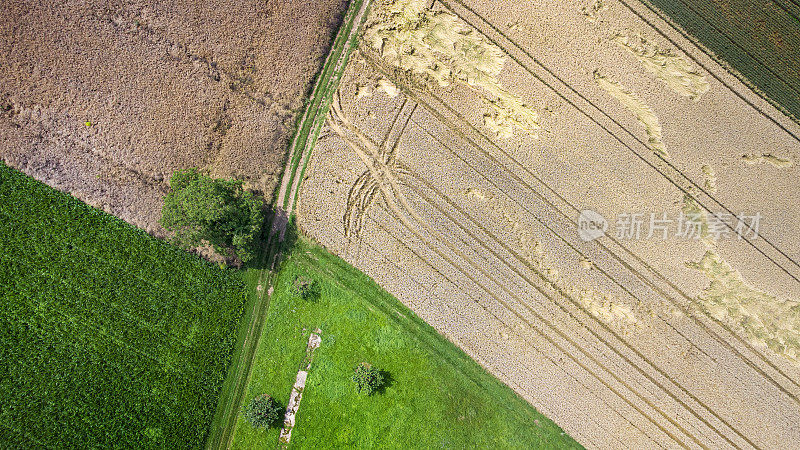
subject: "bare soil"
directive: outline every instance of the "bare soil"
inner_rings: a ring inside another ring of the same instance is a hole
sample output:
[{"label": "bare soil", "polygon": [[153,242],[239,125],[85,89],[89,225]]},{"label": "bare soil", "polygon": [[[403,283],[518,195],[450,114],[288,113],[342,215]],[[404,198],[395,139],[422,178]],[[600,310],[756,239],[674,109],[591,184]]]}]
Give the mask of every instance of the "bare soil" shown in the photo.
[{"label": "bare soil", "polygon": [[170,174],[177,169],[200,167],[217,176],[240,178],[270,199],[282,169],[286,149],[306,93],[326,54],[346,4],[345,0],[263,2],[246,0],[201,2],[91,1],[33,1],[5,2],[0,12],[0,157],[10,165],[159,236],[164,232],[156,225]]}]

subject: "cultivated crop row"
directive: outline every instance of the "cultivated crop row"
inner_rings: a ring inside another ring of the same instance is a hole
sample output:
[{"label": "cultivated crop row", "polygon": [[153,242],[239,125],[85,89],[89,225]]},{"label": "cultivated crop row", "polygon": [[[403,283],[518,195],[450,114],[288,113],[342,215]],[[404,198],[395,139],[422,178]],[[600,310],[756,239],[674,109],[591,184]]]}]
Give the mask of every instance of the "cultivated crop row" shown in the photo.
[{"label": "cultivated crop row", "polygon": [[159,241],[116,219],[0,164],[0,295],[3,306],[0,316],[0,357],[7,362],[0,370],[0,443],[23,442],[46,447],[77,447],[188,448],[202,446],[227,367],[244,298],[242,281],[237,273],[223,269]]}]

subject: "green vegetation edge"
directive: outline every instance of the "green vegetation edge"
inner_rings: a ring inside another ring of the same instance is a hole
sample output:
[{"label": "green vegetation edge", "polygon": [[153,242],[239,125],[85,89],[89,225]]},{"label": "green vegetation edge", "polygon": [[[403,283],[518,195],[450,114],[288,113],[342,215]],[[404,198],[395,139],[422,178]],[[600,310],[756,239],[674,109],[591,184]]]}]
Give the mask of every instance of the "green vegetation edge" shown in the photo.
[{"label": "green vegetation edge", "polygon": [[[289,250],[276,276],[269,314],[257,352],[252,379],[248,384],[247,399],[263,394],[271,395],[285,405],[301,362],[305,360],[305,349],[309,333],[319,326],[323,344],[316,351],[290,445],[299,448],[313,447],[450,448],[580,448],[579,444],[509,388],[367,276],[338,257],[303,237]],[[363,360],[373,363],[394,379],[384,391],[369,397],[357,394],[350,377],[356,364]],[[278,428],[261,431],[254,429],[240,417],[230,448],[238,449],[271,447],[278,444]],[[311,277],[321,294],[317,300],[304,300],[291,294],[291,285],[296,276]]]}]

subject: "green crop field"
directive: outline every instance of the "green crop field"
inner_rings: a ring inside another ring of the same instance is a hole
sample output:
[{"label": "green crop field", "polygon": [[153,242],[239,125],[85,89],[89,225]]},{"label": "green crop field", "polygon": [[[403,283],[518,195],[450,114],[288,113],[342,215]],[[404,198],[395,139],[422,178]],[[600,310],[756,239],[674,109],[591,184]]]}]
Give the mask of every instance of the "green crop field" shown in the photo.
[{"label": "green crop field", "polygon": [[2,304],[0,316],[0,448],[198,448],[203,445],[229,361],[246,294],[240,273],[219,267],[155,239],[125,223],[0,164],[0,277]]},{"label": "green crop field", "polygon": [[726,65],[742,75],[744,81],[763,93],[775,105],[793,117],[795,121],[800,121],[800,6],[791,0],[641,0],[647,5],[655,6],[661,15],[668,18],[686,32],[690,38],[702,45]]},{"label": "green crop field", "polygon": [[[309,332],[321,328],[322,345],[315,353],[289,447],[307,448],[579,448],[578,444],[527,403],[363,274],[323,249],[301,240],[290,250],[275,280],[275,288],[244,401],[266,392],[286,406],[298,369],[305,360]],[[391,381],[384,390],[370,397],[357,394],[350,378],[356,365],[364,360],[387,372]],[[240,415],[231,444],[234,449],[273,448],[278,444],[279,429],[255,430]],[[309,276],[317,283],[319,297],[313,301],[291,296],[290,287],[296,275]]]}]

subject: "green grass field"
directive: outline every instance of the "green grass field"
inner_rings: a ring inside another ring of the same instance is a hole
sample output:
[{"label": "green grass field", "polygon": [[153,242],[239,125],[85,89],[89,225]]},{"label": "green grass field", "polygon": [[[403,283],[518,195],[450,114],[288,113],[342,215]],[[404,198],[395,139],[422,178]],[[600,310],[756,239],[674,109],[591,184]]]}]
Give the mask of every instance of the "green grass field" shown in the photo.
[{"label": "green grass field", "polygon": [[[308,334],[319,326],[323,344],[316,351],[290,445],[299,448],[578,448],[578,444],[566,435],[551,421],[543,416],[368,278],[335,256],[316,246],[300,241],[289,252],[277,276],[268,317],[256,355],[253,373],[247,388],[246,401],[265,392],[286,405],[297,371],[304,360]],[[358,396],[350,379],[354,366],[361,361],[367,361],[388,372],[391,381],[384,391],[371,397]],[[263,432],[252,428],[239,416],[232,445],[235,449],[274,448],[278,442],[278,427]],[[288,290],[296,275],[311,276],[316,282],[321,294],[315,302],[292,297]]]},{"label": "green grass field", "polygon": [[727,65],[745,77],[744,81],[758,89],[780,109],[794,117],[794,121],[800,121],[800,5],[791,0],[642,0],[645,4],[654,6]]},{"label": "green grass field", "polygon": [[30,178],[0,163],[0,276],[2,304],[0,314],[0,448],[198,448],[203,445],[232,350],[246,294],[240,271],[226,270],[155,239],[125,223]]}]

